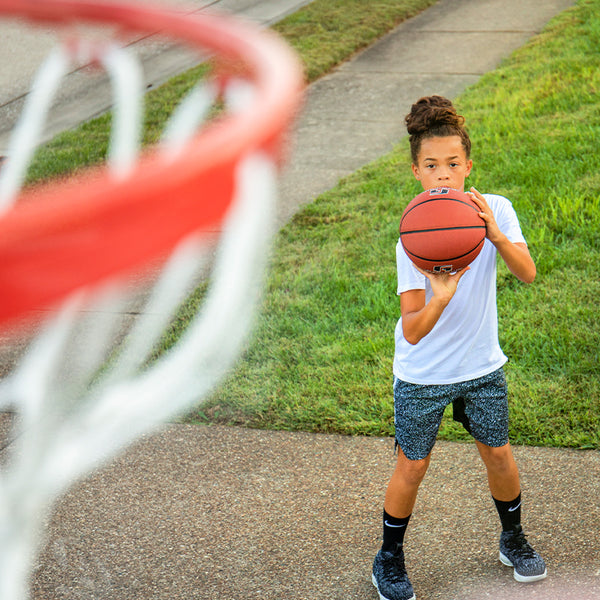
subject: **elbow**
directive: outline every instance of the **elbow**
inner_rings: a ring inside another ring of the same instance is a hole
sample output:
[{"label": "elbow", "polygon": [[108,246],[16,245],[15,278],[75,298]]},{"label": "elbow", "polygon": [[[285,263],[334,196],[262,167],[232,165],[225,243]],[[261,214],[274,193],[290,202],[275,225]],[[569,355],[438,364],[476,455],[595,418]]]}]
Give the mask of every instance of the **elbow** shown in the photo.
[{"label": "elbow", "polygon": [[403,335],[405,339],[409,344],[414,346],[415,345],[420,341],[421,337],[418,336],[409,332],[403,331]]},{"label": "elbow", "polygon": [[509,268],[512,274],[523,283],[527,284],[531,284],[535,279],[537,272],[536,266],[533,262],[532,264],[524,266],[520,268]]},{"label": "elbow", "polygon": [[530,254],[526,246],[525,245],[524,250],[525,254],[526,252],[525,260],[521,261],[517,268],[519,272],[515,274],[519,280],[526,284],[530,284],[534,282],[537,273],[537,269],[535,263]]},{"label": "elbow", "polygon": [[521,277],[521,281],[526,284],[530,284],[533,283],[536,277],[537,271],[535,266],[531,269]]}]

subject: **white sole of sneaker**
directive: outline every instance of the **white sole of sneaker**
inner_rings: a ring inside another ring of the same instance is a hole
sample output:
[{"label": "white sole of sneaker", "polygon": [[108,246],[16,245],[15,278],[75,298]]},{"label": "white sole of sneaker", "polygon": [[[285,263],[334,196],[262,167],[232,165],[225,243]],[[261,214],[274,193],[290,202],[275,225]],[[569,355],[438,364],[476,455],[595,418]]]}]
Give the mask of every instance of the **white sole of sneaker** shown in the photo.
[{"label": "white sole of sneaker", "polygon": [[[544,579],[547,575],[547,570],[545,570],[543,574],[530,576],[526,576],[520,575],[514,568],[513,574],[516,581],[523,583],[530,583]],[[500,551],[499,557],[500,561],[506,566],[515,568],[514,567],[513,563]]]},{"label": "white sole of sneaker", "polygon": [[[378,593],[380,600],[390,600],[382,594],[379,590],[377,582],[375,577],[372,573],[372,582]],[[416,600],[416,596],[414,593],[413,596],[407,600]]]}]

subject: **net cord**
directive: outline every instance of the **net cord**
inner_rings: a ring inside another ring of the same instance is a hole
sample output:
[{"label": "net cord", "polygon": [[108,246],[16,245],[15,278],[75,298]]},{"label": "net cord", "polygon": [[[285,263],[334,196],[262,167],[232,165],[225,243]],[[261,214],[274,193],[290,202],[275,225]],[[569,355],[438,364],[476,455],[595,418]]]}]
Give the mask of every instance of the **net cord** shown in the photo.
[{"label": "net cord", "polygon": [[[94,290],[79,290],[69,298],[55,319],[41,332],[15,372],[0,385],[0,407],[17,409],[19,425],[8,466],[0,474],[0,599],[19,600],[27,597],[27,579],[39,540],[38,535],[52,502],[69,486],[132,441],[204,399],[235,362],[245,343],[260,296],[275,213],[275,164],[269,155],[253,153],[245,157],[236,169],[236,191],[217,250],[211,283],[202,307],[177,344],[148,368],[144,368],[152,349],[177,310],[183,291],[190,285],[208,255],[204,239],[193,234],[179,245],[161,276],[139,321],[135,324],[119,358],[106,367],[102,363],[119,324],[118,314],[123,303],[122,288],[114,282],[106,285],[100,297]],[[40,72],[14,136],[13,149],[1,181],[5,211],[17,195],[53,97],[71,58],[64,45],[51,55]],[[109,157],[115,177],[126,177],[139,152],[139,68],[115,46],[101,55],[101,62],[110,73],[115,95],[115,114]],[[163,138],[164,154],[168,160],[183,152],[194,130],[190,123],[201,124],[217,94],[214,86],[198,86],[174,113]],[[225,94],[231,111],[241,110],[252,96],[251,86],[238,81]],[[84,332],[74,354],[67,352],[78,329]]]},{"label": "net cord", "polygon": [[142,101],[142,75],[138,61],[128,52],[114,43],[107,44],[97,47],[88,42],[80,41],[80,43],[65,42],[54,49],[38,69],[22,112],[10,139],[7,160],[0,174],[0,215],[12,207],[24,183],[26,174],[55,96],[62,80],[75,62],[91,62],[96,56],[100,65],[105,68],[111,79],[114,99],[113,124],[107,160],[112,173],[118,179],[124,179],[138,160],[140,148]]}]

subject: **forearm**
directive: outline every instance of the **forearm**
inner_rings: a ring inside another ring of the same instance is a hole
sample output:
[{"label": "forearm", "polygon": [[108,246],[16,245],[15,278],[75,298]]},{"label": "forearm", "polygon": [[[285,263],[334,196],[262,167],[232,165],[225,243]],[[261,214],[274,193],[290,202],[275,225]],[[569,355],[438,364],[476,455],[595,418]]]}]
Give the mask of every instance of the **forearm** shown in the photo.
[{"label": "forearm", "polygon": [[536,269],[535,264],[530,254],[526,244],[510,242],[506,236],[504,235],[498,240],[493,242],[498,252],[506,264],[512,274],[525,283],[532,283],[536,275]]},{"label": "forearm", "polygon": [[440,317],[448,302],[440,299],[434,296],[430,300],[423,308],[417,311],[403,314],[402,319],[402,326],[404,337],[410,344],[415,345],[433,329]]}]

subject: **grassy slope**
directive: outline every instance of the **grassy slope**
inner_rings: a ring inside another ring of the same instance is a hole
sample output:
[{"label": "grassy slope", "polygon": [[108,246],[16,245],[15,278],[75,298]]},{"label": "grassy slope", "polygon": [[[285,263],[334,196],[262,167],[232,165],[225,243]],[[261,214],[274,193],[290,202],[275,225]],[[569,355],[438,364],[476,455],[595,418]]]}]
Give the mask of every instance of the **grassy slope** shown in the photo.
[{"label": "grassy slope", "polygon": [[[600,177],[597,172],[600,131],[600,1],[586,0],[554,21],[548,29],[456,101],[466,118],[474,144],[472,183],[481,190],[505,194],[514,202],[539,270],[534,286],[522,286],[501,267],[499,271],[499,310],[502,346],[512,360],[506,369],[512,392],[511,437],[518,444],[600,448],[600,390],[597,357],[600,339],[594,301],[600,293],[597,265],[600,258]],[[393,433],[390,387],[393,326],[398,316],[393,258],[398,218],[405,204],[419,189],[409,172],[409,156],[403,143],[395,152],[362,169],[302,211],[279,235],[264,311],[245,359],[227,383],[195,416],[200,419],[264,427],[384,435]],[[446,417],[440,434],[447,439],[465,439],[463,432]]]}]

